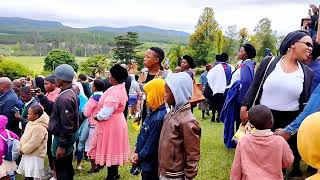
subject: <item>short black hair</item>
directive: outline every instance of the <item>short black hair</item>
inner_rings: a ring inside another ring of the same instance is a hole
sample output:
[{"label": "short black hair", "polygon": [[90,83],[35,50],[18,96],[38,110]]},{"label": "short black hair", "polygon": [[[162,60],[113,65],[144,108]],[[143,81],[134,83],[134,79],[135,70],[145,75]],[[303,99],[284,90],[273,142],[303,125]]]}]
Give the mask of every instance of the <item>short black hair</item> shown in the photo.
[{"label": "short black hair", "polygon": [[86,81],[87,79],[87,75],[83,74],[81,74],[77,77],[82,81]]},{"label": "short black hair", "polygon": [[248,115],[249,122],[257,129],[260,130],[268,129],[271,128],[270,125],[273,125],[273,118],[271,110],[266,106],[264,105],[256,105],[249,110]]},{"label": "short black hair", "polygon": [[221,60],[221,62],[227,62],[229,57],[228,58],[228,54],[224,53],[223,52],[220,56]]},{"label": "short black hair", "polygon": [[149,49],[155,52],[158,59],[159,59],[159,63],[161,64],[164,59],[165,55],[164,51],[160,48],[158,47],[153,47],[149,48]]},{"label": "short black hair", "polygon": [[127,70],[120,65],[118,64],[114,65],[110,70],[110,72],[112,76],[118,83],[122,83],[125,82],[128,76],[128,74]]},{"label": "short black hair", "polygon": [[39,116],[39,117],[43,115],[43,110],[41,106],[39,105],[35,105],[30,107],[33,111],[33,113]]},{"label": "short black hair", "polygon": [[188,62],[190,68],[193,69],[195,68],[195,64],[193,58],[192,57],[188,55],[185,55],[181,58],[184,59]]},{"label": "short black hair", "polygon": [[24,86],[23,88],[22,86],[20,93],[27,94],[31,94],[31,88],[28,86]]},{"label": "short black hair", "polygon": [[105,85],[104,81],[100,79],[96,79],[95,81],[94,79],[93,85],[96,89],[98,91],[104,91],[105,87]]},{"label": "short black hair", "polygon": [[139,76],[137,75],[135,75],[135,80],[138,81],[139,80]]}]

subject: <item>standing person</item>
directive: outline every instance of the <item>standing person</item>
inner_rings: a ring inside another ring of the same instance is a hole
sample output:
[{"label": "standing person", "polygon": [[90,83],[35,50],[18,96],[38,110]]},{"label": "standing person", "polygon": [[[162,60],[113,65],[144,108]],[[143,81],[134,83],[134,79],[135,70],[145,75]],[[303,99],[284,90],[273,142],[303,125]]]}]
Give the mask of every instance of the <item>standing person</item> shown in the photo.
[{"label": "standing person", "polygon": [[0,179],[8,180],[13,179],[15,179],[15,175],[14,172],[16,171],[17,167],[16,162],[14,161],[9,161],[4,158],[6,154],[8,149],[8,145],[5,140],[9,139],[8,135],[12,138],[18,140],[19,140],[19,137],[14,133],[6,128],[7,122],[8,124],[8,119],[6,116],[2,115],[0,115],[0,135],[2,140],[0,140]]},{"label": "standing person", "polygon": [[129,108],[129,118],[136,117],[133,115],[135,115],[137,108],[137,102],[140,97],[141,92],[140,90],[140,86],[138,82],[136,81],[135,76],[134,74],[131,74],[131,85],[129,91],[129,100],[128,104]]},{"label": "standing person", "polygon": [[82,85],[84,91],[84,95],[85,94],[87,98],[91,98],[90,97],[92,94],[88,80],[87,75],[83,74],[81,74],[77,77],[79,78],[80,82]]},{"label": "standing person", "polygon": [[[51,116],[53,108],[54,103],[59,95],[61,91],[61,89],[56,85],[55,78],[54,74],[53,74],[46,77],[45,77],[44,81],[44,85],[46,94],[44,96],[43,92],[37,93],[36,94],[39,100],[41,105],[48,116]],[[49,166],[50,168],[49,170],[45,172],[45,176],[42,178],[49,179],[55,175],[54,170],[53,160],[51,148],[52,144],[52,135],[48,129],[47,153],[49,162]]]},{"label": "standing person", "polygon": [[181,60],[181,63],[180,64],[182,72],[185,72],[189,74],[192,79],[194,79],[195,74],[193,70],[196,66],[195,67],[194,61],[192,57],[188,55],[184,55]]},{"label": "standing person", "polygon": [[[207,75],[210,70],[212,67],[212,65],[211,64],[207,64],[206,67],[206,71],[205,71],[200,75],[200,79],[199,82],[201,83],[201,87],[203,94],[205,89],[205,88],[207,84]],[[209,111],[209,106],[208,99],[207,99],[204,101],[199,103],[199,110],[202,110],[202,119],[205,119],[205,115],[206,113],[209,117],[210,116]]]},{"label": "standing person", "polygon": [[166,78],[165,93],[165,99],[168,105],[172,106],[172,109],[169,114],[165,116],[160,136],[158,154],[160,180],[166,180],[173,179],[177,180],[192,179],[197,175],[198,169],[198,165],[200,158],[200,143],[201,129],[199,124],[191,112],[191,107],[189,100],[192,95],[193,84],[192,80],[188,74],[182,72],[176,74],[170,75]]},{"label": "standing person", "polygon": [[107,180],[119,179],[120,175],[118,173],[118,167],[129,161],[130,149],[129,144],[127,123],[123,113],[128,99],[126,91],[124,82],[127,78],[128,74],[126,69],[117,64],[113,66],[110,70],[111,76],[110,74],[109,81],[113,86],[108,89],[101,97],[99,101],[99,113],[94,117],[97,121],[97,123],[91,147],[88,154],[91,159],[94,159],[96,164],[102,166],[107,166],[108,171]]},{"label": "standing person", "polygon": [[49,118],[47,114],[43,112],[42,107],[38,105],[36,105],[29,108],[28,113],[28,122],[26,126],[25,132],[21,138],[20,143],[21,147],[20,151],[22,155],[22,158],[17,171],[18,174],[21,174],[28,179],[40,180],[44,175],[44,159],[46,155],[47,149],[48,132],[47,131],[49,120]]},{"label": "standing person", "polygon": [[238,102],[241,103],[248,90],[250,86],[253,81],[254,76],[255,62],[253,59],[256,55],[256,49],[252,45],[247,43],[241,47],[238,53],[238,57],[241,61],[241,63],[238,68],[234,71],[231,78],[230,87],[231,87],[234,82],[238,80],[241,82],[241,87],[238,98]]},{"label": "standing person", "polygon": [[61,91],[58,97],[54,103],[52,113],[50,117],[49,126],[49,130],[54,136],[51,149],[52,149],[52,154],[54,161],[54,167],[56,174],[57,180],[69,180],[73,179],[74,174],[74,170],[72,165],[73,153],[73,146],[75,142],[78,137],[77,131],[79,126],[79,113],[77,97],[75,93],[72,89],[72,81],[75,75],[73,68],[69,65],[63,64],[56,68],[54,73],[56,81],[56,85],[60,87]]},{"label": "standing person", "polygon": [[314,46],[310,57],[306,64],[312,71],[314,75],[314,77],[312,83],[311,89],[311,93],[313,92],[320,82],[320,44],[315,41],[313,41],[313,46]]},{"label": "standing person", "polygon": [[[163,50],[161,48],[155,47],[150,47],[145,53],[144,61],[145,71],[142,72],[139,79],[139,82],[143,85],[148,82],[157,77],[166,78],[168,72],[164,70],[161,70],[161,64],[164,59],[165,54]],[[145,101],[144,100],[142,112],[141,116],[142,120],[143,122],[147,114],[147,109]],[[136,119],[140,121],[140,118]]]},{"label": "standing person", "polygon": [[275,135],[271,130],[273,123],[273,119],[272,114],[269,108],[263,105],[258,105],[251,108],[249,112],[249,121],[256,129],[250,134],[246,135],[238,142],[233,163],[230,174],[230,180],[240,180],[255,179],[259,176],[259,179],[271,180],[282,180],[284,179],[282,171],[283,168],[287,168],[291,166],[293,162],[294,157],[291,150],[289,146],[285,140],[279,136]]},{"label": "standing person", "polygon": [[[127,79],[125,81],[125,87],[128,98],[129,98],[129,91],[131,86],[132,78],[133,77],[127,76]],[[124,112],[123,112],[125,116],[125,119],[127,119],[128,114],[128,110],[129,106],[128,101],[127,101]],[[121,64],[122,67],[127,70],[127,74],[128,72],[127,65],[125,64]]]},{"label": "standing person", "polygon": [[235,148],[235,143],[232,139],[234,135],[235,131],[235,126],[237,130],[240,125],[240,113],[241,103],[249,88],[253,80],[254,76],[255,63],[253,59],[256,55],[256,51],[254,47],[250,44],[245,44],[239,49],[238,56],[239,60],[237,64],[237,68],[232,74],[231,80],[229,86],[227,86],[227,90],[225,98],[225,103],[223,104],[223,108],[220,115],[220,119],[224,124],[224,142],[227,148]]},{"label": "standing person", "polygon": [[158,151],[159,139],[164,117],[167,113],[166,109],[164,96],[165,90],[165,80],[158,78],[159,79],[154,79],[145,84],[144,89],[147,96],[146,100],[148,109],[148,114],[143,124],[140,132],[137,139],[136,148],[135,152],[133,156],[133,164],[140,167],[142,171],[142,180],[159,180],[158,171]]},{"label": "standing person", "polygon": [[10,79],[7,77],[1,77],[0,80],[0,115],[3,115],[7,117],[8,119],[8,123],[6,124],[6,128],[12,131],[16,134],[20,133],[19,132],[18,123],[15,119],[14,112],[12,112],[13,108],[18,104],[18,98],[17,96],[11,87],[12,84]]},{"label": "standing person", "polygon": [[28,112],[29,108],[35,105],[37,105],[39,104],[35,98],[33,96],[30,87],[26,86],[21,89],[21,97],[24,103],[21,113],[17,112],[15,114],[16,119],[19,121],[19,126],[20,130],[21,130],[19,135],[22,136],[24,132],[26,125],[28,122]]},{"label": "standing person", "polygon": [[[93,81],[93,85],[92,90],[93,93],[88,102],[87,105],[86,105],[83,113],[85,117],[87,117],[89,120],[89,125],[90,129],[89,130],[89,134],[87,140],[85,144],[85,152],[89,152],[96,126],[97,121],[94,118],[97,114],[99,112],[98,105],[100,99],[103,93],[104,87],[104,81],[98,79]],[[88,172],[88,173],[92,173],[97,172],[101,169],[97,167],[97,166],[94,159],[90,159],[91,164],[91,168]]]},{"label": "standing person", "polygon": [[314,41],[316,39],[318,27],[319,15],[319,8],[312,4],[313,5],[310,5],[311,10],[309,10],[309,15],[311,19],[311,21],[309,27],[311,37]]},{"label": "standing person", "polygon": [[[304,105],[309,100],[313,75],[312,71],[305,65],[299,61],[307,61],[311,54],[313,46],[311,37],[304,31],[298,30],[300,31],[293,31],[286,36],[280,46],[280,56],[273,59],[271,58],[267,58],[263,59],[258,69],[257,69],[255,78],[246,95],[242,102],[241,112],[241,119],[244,124],[247,120],[247,110],[255,104],[259,104],[264,105],[271,109],[274,119],[274,126],[272,130],[285,127],[291,123],[300,113],[303,109]],[[292,170],[289,175],[293,177],[297,176],[301,176],[301,172],[299,166],[301,158],[298,152],[296,134],[288,142],[292,150],[295,157]]]},{"label": "standing person", "polygon": [[[225,99],[224,93],[231,80],[232,70],[233,72],[233,67],[227,63],[228,59],[228,55],[225,53],[220,54],[222,55],[217,55],[216,57],[216,61],[215,65],[208,73],[207,77],[208,81],[207,88],[210,88],[209,92],[206,91],[210,106],[210,108],[212,111],[212,117],[211,122],[215,122],[213,121],[220,122],[220,116]],[[215,116],[216,112],[219,113],[217,117]]]},{"label": "standing person", "polygon": [[34,89],[35,89],[39,88],[41,91],[42,92],[46,92],[45,89],[44,82],[44,78],[40,76],[36,77],[33,81],[32,79],[32,84],[31,88]]}]

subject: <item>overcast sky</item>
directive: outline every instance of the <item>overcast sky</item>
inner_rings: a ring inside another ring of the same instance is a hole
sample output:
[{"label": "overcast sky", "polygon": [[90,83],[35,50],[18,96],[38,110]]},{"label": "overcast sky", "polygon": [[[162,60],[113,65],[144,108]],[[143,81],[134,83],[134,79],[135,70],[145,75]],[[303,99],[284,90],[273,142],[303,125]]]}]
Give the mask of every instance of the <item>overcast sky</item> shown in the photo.
[{"label": "overcast sky", "polygon": [[309,4],[317,2],[320,4],[319,0],[314,1],[308,0],[160,0],[156,1],[150,0],[1,0],[0,12],[0,16],[13,17],[21,17],[42,20],[50,20],[62,22],[65,25],[76,27],[103,26],[119,27],[139,25],[153,26],[158,28],[179,30],[192,33],[199,17],[204,7],[209,6],[214,9],[216,20],[223,29],[230,25],[237,25],[238,29],[242,27],[247,27],[251,33],[259,20],[265,17],[271,19],[273,30],[277,30],[279,34],[285,34],[289,31],[299,29],[301,18],[308,16],[308,12]]}]

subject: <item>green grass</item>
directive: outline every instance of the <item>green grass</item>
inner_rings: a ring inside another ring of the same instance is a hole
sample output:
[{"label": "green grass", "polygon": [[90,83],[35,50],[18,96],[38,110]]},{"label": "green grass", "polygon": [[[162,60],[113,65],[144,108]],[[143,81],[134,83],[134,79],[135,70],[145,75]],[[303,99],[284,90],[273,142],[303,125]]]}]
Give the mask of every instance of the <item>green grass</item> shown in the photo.
[{"label": "green grass", "polygon": [[[211,180],[215,179],[220,180],[229,179],[229,173],[230,169],[233,159],[234,150],[230,150],[226,149],[223,143],[223,123],[212,123],[209,118],[202,121],[200,111],[196,110],[195,114],[201,125],[202,130],[201,145],[201,155],[198,175],[195,179],[202,180]],[[81,172],[77,171],[76,174],[75,179],[80,180],[93,180],[102,179],[106,177],[106,170],[104,169],[98,173],[90,175],[86,173],[91,167],[89,162],[84,161],[82,164],[83,169]],[[138,180],[142,178],[139,176],[132,176],[129,172],[131,167],[129,164],[119,168],[119,172],[122,180]],[[131,149],[133,149],[138,133],[131,127],[132,123],[132,120],[128,120],[129,134]]]},{"label": "green grass", "polygon": [[[5,57],[5,60],[11,60],[15,62],[17,62],[23,65],[33,71],[34,71],[35,74],[41,74],[41,73],[43,70],[44,62],[44,58],[46,57],[36,56],[8,56],[10,57]],[[86,59],[86,57],[76,57],[76,60],[78,63]]]}]

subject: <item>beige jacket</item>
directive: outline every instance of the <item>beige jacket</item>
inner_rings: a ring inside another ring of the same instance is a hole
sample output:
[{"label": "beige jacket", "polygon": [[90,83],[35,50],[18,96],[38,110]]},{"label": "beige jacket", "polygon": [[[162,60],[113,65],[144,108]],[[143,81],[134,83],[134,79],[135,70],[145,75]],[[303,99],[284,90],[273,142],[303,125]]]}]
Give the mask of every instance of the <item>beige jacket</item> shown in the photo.
[{"label": "beige jacket", "polygon": [[30,120],[27,124],[24,133],[21,138],[20,143],[21,147],[21,151],[24,155],[25,154],[36,156],[44,158],[46,156],[47,148],[48,132],[47,130],[49,121],[49,117],[45,112],[40,118],[32,122]]}]

